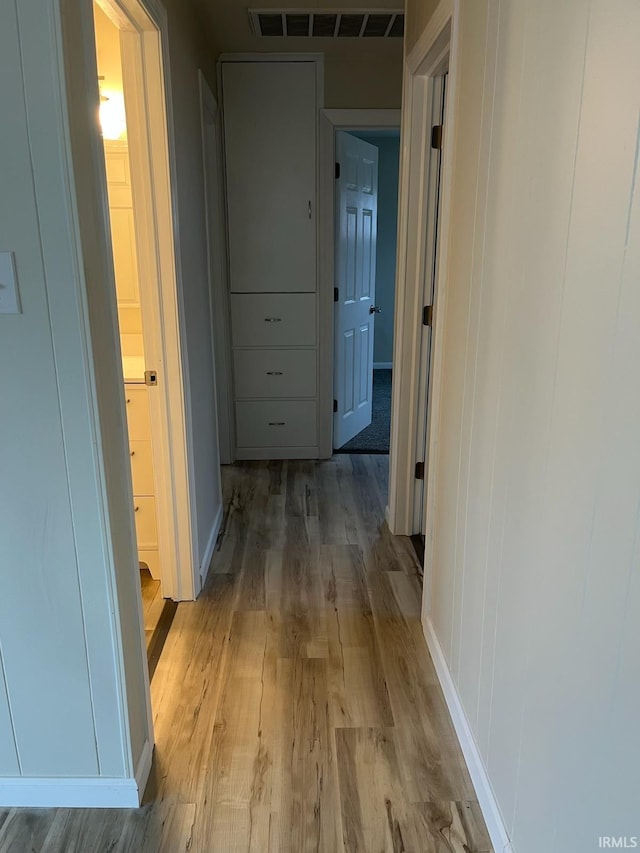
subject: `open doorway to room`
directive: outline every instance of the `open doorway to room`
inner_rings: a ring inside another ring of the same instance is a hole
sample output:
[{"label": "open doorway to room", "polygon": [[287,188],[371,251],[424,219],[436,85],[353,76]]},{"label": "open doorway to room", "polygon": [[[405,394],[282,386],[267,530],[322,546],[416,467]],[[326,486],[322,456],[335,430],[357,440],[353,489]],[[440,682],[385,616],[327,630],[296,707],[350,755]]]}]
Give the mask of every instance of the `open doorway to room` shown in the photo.
[{"label": "open doorway to room", "polygon": [[437,466],[433,462],[438,443],[439,403],[441,395],[442,358],[442,325],[446,301],[446,275],[451,184],[448,178],[451,154],[451,90],[455,83],[449,83],[451,21],[447,20],[428,46],[419,44],[407,60],[402,134],[403,138],[399,203],[397,305],[393,402],[394,420],[391,438],[388,517],[390,529],[395,533],[411,536],[425,574],[425,591],[430,589],[430,551],[433,541],[433,483]]},{"label": "open doorway to room", "polygon": [[165,114],[159,29],[136,0],[98,0],[93,4],[100,103],[100,122],[104,147],[105,169],[128,434],[132,492],[144,628],[150,676],[154,670],[177,606],[173,600],[191,596],[188,578],[182,578],[180,553],[190,553],[191,526],[186,445],[174,415],[178,414],[183,424],[184,396],[180,367],[180,342],[170,305],[175,305],[175,270]]},{"label": "open doorway to room", "polygon": [[388,454],[390,438],[392,375],[400,140],[399,128],[336,130],[335,235],[335,270],[336,274],[334,350],[334,452],[349,453]]}]

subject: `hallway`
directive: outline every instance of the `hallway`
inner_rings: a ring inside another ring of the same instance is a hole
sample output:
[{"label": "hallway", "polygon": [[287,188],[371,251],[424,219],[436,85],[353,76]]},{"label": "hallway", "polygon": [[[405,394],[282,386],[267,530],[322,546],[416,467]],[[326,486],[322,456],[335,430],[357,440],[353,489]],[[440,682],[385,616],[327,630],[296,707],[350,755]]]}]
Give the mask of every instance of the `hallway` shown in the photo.
[{"label": "hallway", "polygon": [[399,851],[430,853],[486,853],[491,847],[424,640],[419,619],[421,593],[410,539],[390,536],[383,522],[388,470],[386,456],[341,455],[325,462],[263,462],[239,464],[224,471],[226,520],[205,591],[195,603],[180,604],[151,685],[156,737],[155,761],[143,808],[135,811],[0,811],[0,852],[11,851],[189,851],[200,853],[236,851],[339,851]]}]

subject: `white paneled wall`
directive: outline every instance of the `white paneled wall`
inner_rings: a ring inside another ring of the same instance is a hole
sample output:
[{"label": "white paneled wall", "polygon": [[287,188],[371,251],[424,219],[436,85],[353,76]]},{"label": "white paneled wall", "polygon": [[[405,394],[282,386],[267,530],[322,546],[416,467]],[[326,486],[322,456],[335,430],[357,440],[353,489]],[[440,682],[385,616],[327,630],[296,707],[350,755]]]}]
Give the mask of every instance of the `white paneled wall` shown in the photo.
[{"label": "white paneled wall", "polygon": [[429,614],[463,704],[516,853],[580,853],[597,848],[600,835],[640,836],[640,740],[637,735],[640,706],[640,197],[638,162],[640,94],[640,4],[636,1],[462,0],[450,261],[444,340],[445,350]]},{"label": "white paneled wall", "polygon": [[[108,444],[126,470],[125,427],[115,323],[115,298],[102,281],[98,251],[83,265],[76,238],[78,222],[68,179],[67,135],[62,112],[58,57],[61,46],[56,2],[10,0],[0,6],[0,103],[6,117],[0,137],[2,188],[0,195],[0,249],[14,251],[22,308],[20,315],[0,315],[0,714],[0,805],[137,805],[138,793],[134,774],[151,755],[143,667],[139,593],[136,585],[131,512],[125,499],[130,483],[113,468],[106,477],[102,457]],[[100,366],[105,376],[94,373],[87,341],[86,290],[102,287],[104,301],[101,313],[103,335],[112,348]],[[73,0],[65,4],[66,24],[79,53],[83,25],[90,40],[90,7]],[[96,429],[96,388],[106,396],[111,382],[113,395],[107,402],[102,434]],[[117,506],[124,515],[119,542],[109,537],[109,525],[118,523]],[[85,85],[83,73],[75,74],[75,85]],[[86,111],[82,118],[82,133],[88,134]],[[80,148],[87,141],[71,133]],[[86,217],[96,232],[95,218]]]}]

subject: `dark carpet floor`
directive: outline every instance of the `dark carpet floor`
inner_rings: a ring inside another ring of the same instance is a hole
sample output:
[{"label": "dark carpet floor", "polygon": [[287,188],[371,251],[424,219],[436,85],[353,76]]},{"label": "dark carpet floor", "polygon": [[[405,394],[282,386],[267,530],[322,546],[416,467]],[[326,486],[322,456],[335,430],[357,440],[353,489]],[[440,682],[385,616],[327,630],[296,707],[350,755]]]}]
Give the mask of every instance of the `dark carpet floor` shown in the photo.
[{"label": "dark carpet floor", "polygon": [[389,452],[391,407],[392,369],[378,369],[373,372],[373,390],[372,423],[346,444],[339,448],[335,453],[353,453],[386,454]]}]

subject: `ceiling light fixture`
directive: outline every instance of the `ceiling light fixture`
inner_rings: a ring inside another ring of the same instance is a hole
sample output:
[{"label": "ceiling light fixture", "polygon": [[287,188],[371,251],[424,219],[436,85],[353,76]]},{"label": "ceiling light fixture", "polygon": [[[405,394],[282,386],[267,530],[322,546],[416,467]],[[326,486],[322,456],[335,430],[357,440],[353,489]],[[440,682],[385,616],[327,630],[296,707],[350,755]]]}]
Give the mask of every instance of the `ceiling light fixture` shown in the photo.
[{"label": "ceiling light fixture", "polygon": [[102,131],[103,138],[109,140],[119,140],[126,134],[126,114],[123,93],[101,90],[100,97],[99,117]]}]

